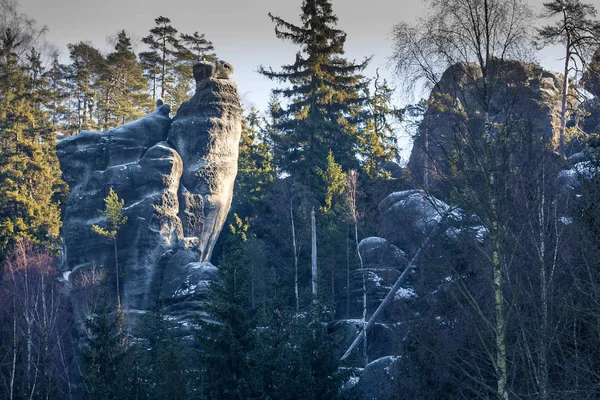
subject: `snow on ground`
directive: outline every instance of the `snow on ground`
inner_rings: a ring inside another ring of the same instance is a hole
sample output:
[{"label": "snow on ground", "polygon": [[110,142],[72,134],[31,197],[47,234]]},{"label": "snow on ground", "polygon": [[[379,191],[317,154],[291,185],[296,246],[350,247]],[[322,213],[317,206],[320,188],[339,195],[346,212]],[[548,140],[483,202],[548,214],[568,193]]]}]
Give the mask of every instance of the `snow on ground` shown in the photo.
[{"label": "snow on ground", "polygon": [[416,292],[411,288],[403,288],[401,287],[394,295],[394,300],[409,299],[416,298],[417,296]]}]

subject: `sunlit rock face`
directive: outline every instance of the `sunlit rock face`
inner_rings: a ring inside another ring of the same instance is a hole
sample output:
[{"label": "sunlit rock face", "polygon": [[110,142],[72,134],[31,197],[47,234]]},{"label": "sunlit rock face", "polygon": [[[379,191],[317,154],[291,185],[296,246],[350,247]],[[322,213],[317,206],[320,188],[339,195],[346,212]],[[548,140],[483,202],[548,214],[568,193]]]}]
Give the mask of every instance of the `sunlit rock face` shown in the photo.
[{"label": "sunlit rock face", "polygon": [[208,262],[230,206],[236,173],[242,113],[236,84],[228,79],[234,70],[228,63],[196,64],[194,71],[197,87],[195,95],[181,105],[176,116],[171,120],[169,105],[160,105],[155,112],[129,124],[104,132],[83,132],[58,142],[57,151],[65,181],[69,184],[71,192],[66,205],[63,225],[65,265],[69,282],[75,288],[93,270],[101,271],[112,283],[115,279],[115,266],[113,245],[91,231],[92,224],[103,226],[104,220],[98,210],[104,209],[104,199],[112,188],[124,202],[123,212],[129,219],[119,232],[117,241],[120,270],[120,291],[122,304],[130,310],[148,311],[159,299],[170,304],[205,296],[206,282],[217,275]]},{"label": "sunlit rock face", "polygon": [[237,172],[237,165],[242,113],[236,85],[228,79],[232,71],[232,67],[225,63],[218,63],[214,69],[211,64],[197,64],[193,73],[197,81],[196,93],[192,98],[181,105],[173,121],[168,137],[168,141],[182,157],[184,168],[180,186],[180,217],[186,237],[198,238],[197,248],[202,262],[210,260],[212,250],[224,222],[231,203],[234,183]]},{"label": "sunlit rock face", "polygon": [[[514,133],[513,138],[529,136],[550,144],[556,149],[558,145],[561,105],[562,75],[546,71],[535,64],[512,60],[497,60],[490,63],[489,74],[494,77],[486,83],[479,68],[475,65],[463,63],[455,64],[447,69],[431,92],[427,110],[424,115],[414,142],[408,165],[416,184],[433,184],[435,188],[441,183],[435,182],[438,175],[449,176],[452,168],[447,161],[455,155],[454,150],[462,146],[466,146],[474,133],[483,132],[488,117],[491,135],[500,135],[508,124]],[[489,94],[487,104],[483,95],[486,89]]]}]

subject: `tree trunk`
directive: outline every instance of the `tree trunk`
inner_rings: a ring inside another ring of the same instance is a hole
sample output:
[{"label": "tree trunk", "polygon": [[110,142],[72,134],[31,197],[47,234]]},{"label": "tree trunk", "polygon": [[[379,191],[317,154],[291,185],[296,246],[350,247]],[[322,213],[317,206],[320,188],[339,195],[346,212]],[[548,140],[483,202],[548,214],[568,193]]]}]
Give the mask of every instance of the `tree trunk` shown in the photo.
[{"label": "tree trunk", "polygon": [[399,290],[401,285],[414,269],[423,251],[437,234],[444,224],[447,217],[451,212],[450,209],[442,218],[439,224],[431,231],[413,257],[382,302],[350,346],[341,358],[341,361],[345,360],[364,338],[364,333],[370,329],[380,315],[391,302],[394,297],[395,293]]},{"label": "tree trunk", "polygon": [[117,244],[116,235],[113,239],[114,248],[115,260],[116,279],[117,299],[117,303],[119,311],[121,309],[120,292],[119,274],[118,255]]},{"label": "tree trunk", "polygon": [[292,234],[292,241],[294,261],[294,288],[296,307],[296,312],[299,312],[299,298],[298,275],[298,253],[296,237],[295,226],[293,211],[293,204],[291,196],[290,199],[290,215]]},{"label": "tree trunk", "polygon": [[567,103],[567,99],[569,88],[569,79],[568,79],[570,59],[571,54],[570,51],[571,43],[571,39],[569,34],[567,31],[567,39],[565,61],[563,83],[563,88],[561,108],[561,117],[559,133],[559,141],[558,152],[560,156],[564,158],[565,154],[565,135],[566,125]]},{"label": "tree trunk", "polygon": [[312,283],[312,288],[313,302],[317,302],[317,282],[318,278],[317,255],[316,220],[314,207],[311,213],[311,261]]},{"label": "tree trunk", "polygon": [[[495,303],[496,317],[495,321],[496,349],[495,364],[497,384],[497,394],[499,399],[508,400],[507,381],[508,383],[507,370],[506,337],[505,338],[506,324],[504,306],[504,298],[503,294],[504,288],[503,263],[499,254],[498,248],[496,243],[492,254],[493,270],[494,297]],[[493,241],[497,242],[497,238]]]}]

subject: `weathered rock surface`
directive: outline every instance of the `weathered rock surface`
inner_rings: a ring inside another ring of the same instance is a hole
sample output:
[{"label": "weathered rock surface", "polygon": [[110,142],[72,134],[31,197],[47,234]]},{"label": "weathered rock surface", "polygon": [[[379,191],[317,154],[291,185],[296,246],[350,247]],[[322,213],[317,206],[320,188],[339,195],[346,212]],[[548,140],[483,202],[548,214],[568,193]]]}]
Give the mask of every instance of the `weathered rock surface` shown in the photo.
[{"label": "weathered rock surface", "polygon": [[159,105],[156,111],[136,121],[106,132],[84,132],[57,142],[57,151],[64,177],[71,190],[64,215],[65,270],[72,271],[68,278],[73,284],[92,267],[102,268],[110,279],[114,279],[114,251],[108,241],[90,231],[93,224],[103,226],[104,219],[97,210],[104,209],[104,200],[111,187],[125,202],[123,212],[129,219],[118,234],[118,254],[121,271],[121,297],[123,305],[134,312],[150,309],[160,297],[171,305],[187,303],[195,308],[206,294],[207,282],[215,278],[217,270],[209,263],[211,250],[217,239],[229,208],[236,174],[242,112],[236,84],[228,80],[234,68],[226,63],[196,65],[194,70],[197,86],[196,94],[181,106],[172,121],[169,105]]},{"label": "weathered rock surface", "polygon": [[[225,219],[231,203],[234,183],[236,175],[242,112],[235,84],[229,80],[203,76],[197,69],[195,75],[198,80],[195,96],[181,105],[174,119],[167,139],[181,156],[185,167],[182,175],[179,196],[181,206],[179,216],[183,225],[183,229],[185,237],[195,237],[199,239],[197,246],[200,256],[200,261],[208,261]],[[220,68],[213,73],[224,73]]]},{"label": "weathered rock surface", "polygon": [[439,223],[450,208],[447,204],[431,196],[420,190],[409,190],[390,194],[379,205],[379,211],[381,218],[379,229],[379,234],[412,256],[432,229]]},{"label": "weathered rock surface", "polygon": [[362,400],[393,399],[402,399],[403,397],[399,390],[399,385],[398,381],[401,377],[401,361],[399,356],[386,356],[375,360],[366,366],[358,383],[359,392]]},{"label": "weathered rock surface", "polygon": [[[416,183],[423,184],[427,175],[428,185],[443,184],[435,179],[439,171],[449,172],[448,157],[452,155],[455,148],[466,142],[465,133],[483,128],[485,122],[481,99],[483,83],[479,69],[468,64],[456,64],[446,70],[432,92],[430,98],[431,104],[424,116],[419,128],[419,132],[414,142],[408,166]],[[529,132],[535,132],[540,138],[556,147],[558,143],[561,103],[561,75],[546,71],[535,64],[509,60],[495,62],[489,69],[497,74],[489,103],[490,126],[503,126],[507,118],[522,125],[520,129]]]},{"label": "weathered rock surface", "polygon": [[[475,218],[466,221],[463,210],[453,209],[447,204],[419,190],[409,190],[391,194],[381,201],[379,207],[380,214],[379,237],[365,238],[358,246],[363,259],[364,269],[357,268],[351,272],[349,290],[342,288],[343,297],[337,306],[337,318],[334,327],[339,336],[343,353],[363,327],[363,277],[367,294],[367,320],[372,316],[429,233],[440,224],[444,224],[428,247],[424,250],[413,273],[409,275],[367,335],[366,355],[369,361],[375,360],[366,366],[356,387],[361,399],[392,398],[413,398],[417,387],[409,387],[398,378],[419,369],[419,365],[427,355],[418,353],[419,344],[424,332],[450,344],[457,326],[456,310],[448,306],[456,294],[453,290],[456,274],[475,276],[472,271],[461,270],[459,257],[466,254],[474,258],[478,255],[462,247],[474,242],[485,246],[486,233]],[[364,341],[348,358],[349,365],[359,368],[364,366]]]}]

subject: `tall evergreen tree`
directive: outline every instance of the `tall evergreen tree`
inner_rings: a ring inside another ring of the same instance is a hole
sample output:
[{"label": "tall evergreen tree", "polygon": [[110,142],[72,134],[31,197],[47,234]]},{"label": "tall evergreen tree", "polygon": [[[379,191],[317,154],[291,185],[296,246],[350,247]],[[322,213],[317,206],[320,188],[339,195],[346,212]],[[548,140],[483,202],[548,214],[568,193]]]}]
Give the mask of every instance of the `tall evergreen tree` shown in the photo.
[{"label": "tall evergreen tree", "polygon": [[197,31],[192,34],[180,34],[180,41],[183,48],[179,56],[180,59],[188,60],[192,62],[199,62],[205,59],[215,59],[217,54],[213,53],[214,49],[213,43],[205,38],[205,34],[199,34]]},{"label": "tall evergreen tree", "polygon": [[211,53],[214,49],[213,44],[204,37],[206,36],[195,31],[192,35],[186,34],[181,34],[179,38],[179,44],[175,56],[173,69],[177,83],[172,87],[172,94],[175,106],[185,101],[192,94],[195,89],[195,83],[192,70],[193,64],[203,60],[212,61],[216,60],[216,55]]},{"label": "tall evergreen tree", "polygon": [[256,320],[254,316],[254,310],[249,309],[250,299],[249,259],[243,250],[243,245],[246,239],[244,228],[241,224],[231,228],[235,232],[231,239],[230,251],[220,264],[219,273],[219,282],[210,287],[210,301],[208,305],[208,312],[218,323],[202,323],[203,328],[199,333],[198,337],[201,343],[205,344],[206,350],[201,359],[201,368],[205,368],[206,382],[205,394],[211,399],[243,399],[256,397],[256,383],[253,377],[255,372],[252,367],[250,354],[253,350],[256,342]]},{"label": "tall evergreen tree", "polygon": [[159,88],[158,88],[160,69],[160,61],[161,59],[159,54],[156,50],[150,49],[149,51],[139,52],[139,60],[142,67],[144,76],[149,82],[149,87],[151,94],[153,100],[156,100],[159,95]]},{"label": "tall evergreen tree", "polygon": [[51,128],[53,132],[57,132],[65,126],[68,126],[70,118],[70,109],[67,104],[70,93],[70,86],[67,80],[68,72],[68,66],[61,64],[58,53],[55,51],[52,55],[52,61],[50,67],[45,73],[48,87],[48,96],[47,111],[49,115]]},{"label": "tall evergreen tree", "polygon": [[8,2],[0,4],[0,10],[5,18],[0,25],[0,261],[18,237],[24,237],[35,243],[54,244],[58,238],[60,226],[60,213],[56,200],[56,196],[63,186],[54,147],[54,138],[49,127],[47,116],[44,112],[42,68],[37,51],[32,50],[33,39],[38,31],[33,21],[20,14]]},{"label": "tall evergreen tree", "polygon": [[[180,42],[176,35],[178,31],[171,25],[171,21],[168,17],[159,16],[155,21],[155,27],[150,30],[150,34],[142,39],[142,42],[146,44],[150,47],[150,52],[143,53],[144,63],[147,71],[151,71],[155,75],[157,90],[155,97],[161,98],[165,101],[171,101],[176,81],[175,71],[174,71],[176,56],[181,48]],[[156,62],[156,65],[149,65],[150,62]]]},{"label": "tall evergreen tree", "polygon": [[117,42],[113,52],[107,56],[106,68],[102,72],[99,83],[101,88],[101,95],[98,106],[99,116],[99,122],[105,130],[139,118],[151,110],[151,100],[147,93],[147,83],[143,75],[142,67],[138,62],[135,54],[132,49],[131,42],[125,31],[121,30],[117,35]]},{"label": "tall evergreen tree", "polygon": [[74,89],[73,97],[75,113],[75,126],[70,127],[70,133],[77,133],[82,130],[90,129],[94,129],[97,125],[94,119],[97,103],[99,99],[99,84],[100,77],[106,66],[106,62],[104,57],[97,48],[88,43],[82,42],[74,44],[69,44],[68,47],[70,55],[71,63],[69,70],[69,78]]},{"label": "tall evergreen tree", "polygon": [[260,73],[273,80],[290,85],[285,88],[275,89],[275,93],[283,95],[288,104],[281,110],[276,127],[280,133],[272,136],[278,161],[284,171],[293,174],[306,183],[313,183],[317,177],[317,168],[325,169],[330,149],[344,170],[356,167],[358,163],[356,156],[359,142],[359,131],[357,125],[365,99],[361,94],[367,84],[360,74],[370,60],[355,65],[343,57],[346,34],[335,27],[338,19],[334,14],[330,0],[305,0],[302,6],[301,25],[297,26],[269,13],[274,24],[276,36],[300,47],[294,63],[282,66],[282,71],[277,72],[270,68],[260,67]]},{"label": "tall evergreen tree", "polygon": [[272,157],[271,147],[261,126],[260,118],[257,110],[252,108],[242,121],[242,131],[240,142],[238,165],[238,174],[236,178],[232,208],[233,212],[243,217],[253,217],[257,215],[259,203],[265,193],[266,186],[275,179],[275,174]]}]

